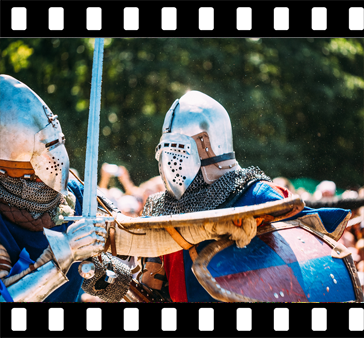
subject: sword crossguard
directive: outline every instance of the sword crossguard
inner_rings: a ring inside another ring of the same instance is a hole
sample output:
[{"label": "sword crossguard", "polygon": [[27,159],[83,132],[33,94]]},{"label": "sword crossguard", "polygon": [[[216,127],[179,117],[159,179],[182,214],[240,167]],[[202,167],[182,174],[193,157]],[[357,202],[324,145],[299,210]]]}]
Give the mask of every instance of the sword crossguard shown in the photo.
[{"label": "sword crossguard", "polygon": [[92,222],[94,224],[99,223],[105,221],[113,221],[115,220],[114,217],[108,216],[100,216],[92,217],[94,216],[89,217],[83,216],[68,216],[63,218],[65,219],[63,220],[70,221],[77,221],[81,219],[84,219],[90,222],[90,223]]}]

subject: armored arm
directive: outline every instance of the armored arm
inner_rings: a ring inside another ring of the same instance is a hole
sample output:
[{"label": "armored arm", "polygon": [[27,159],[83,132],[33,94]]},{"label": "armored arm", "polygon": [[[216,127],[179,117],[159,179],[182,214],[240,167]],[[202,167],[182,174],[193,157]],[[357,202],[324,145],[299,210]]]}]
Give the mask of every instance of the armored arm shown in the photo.
[{"label": "armored arm", "polygon": [[[172,253],[183,249],[165,229],[161,228],[137,230],[133,229],[133,233],[145,233],[145,236],[136,236],[116,227],[115,230],[115,242],[118,255],[124,255],[146,257],[155,257]],[[218,222],[210,221],[206,221],[204,225],[197,225],[185,227],[177,227],[176,229],[185,241],[193,245],[209,239],[219,240],[224,235],[229,235],[231,239],[235,240],[239,248],[247,245],[256,233],[256,221],[251,217],[246,217],[241,226],[235,226],[232,221]],[[120,213],[113,213],[114,217],[122,224],[128,217]]]},{"label": "armored arm", "polygon": [[71,265],[75,262],[84,260],[90,257],[96,256],[103,250],[107,234],[101,219],[99,224],[93,224],[93,222],[86,219],[81,219],[68,227],[66,231],[61,233],[47,229],[44,229],[44,233],[49,243],[56,262],[64,274],[67,273]]},{"label": "armored arm", "polygon": [[[145,236],[138,236],[131,234],[116,227],[115,236],[115,244],[117,252],[120,255],[146,257],[155,257],[171,253],[182,250],[182,248],[171,236],[165,229],[135,230],[132,231],[135,233],[145,233]],[[179,229],[182,236],[187,241],[192,244],[196,244],[206,239],[210,239],[202,227],[198,227],[198,229],[190,227],[187,227]]]},{"label": "armored arm", "polygon": [[[68,281],[66,275],[69,269],[74,262],[83,260],[92,256],[99,254],[103,249],[105,242],[106,232],[104,228],[90,224],[86,220],[81,220],[68,227],[66,231],[62,233],[54,231],[48,229],[44,229],[44,233],[50,245],[34,265],[35,271],[30,268],[25,271],[25,275],[11,277],[12,281],[11,285],[7,287],[7,291],[15,302],[41,302],[53,292]],[[0,301],[5,301],[4,295],[0,296]]]},{"label": "armored arm", "polygon": [[[46,263],[8,287],[7,290],[14,302],[41,302],[50,294],[68,281],[67,277],[57,265],[54,260],[51,260]],[[0,302],[4,302],[6,301],[3,295],[0,295]]]}]

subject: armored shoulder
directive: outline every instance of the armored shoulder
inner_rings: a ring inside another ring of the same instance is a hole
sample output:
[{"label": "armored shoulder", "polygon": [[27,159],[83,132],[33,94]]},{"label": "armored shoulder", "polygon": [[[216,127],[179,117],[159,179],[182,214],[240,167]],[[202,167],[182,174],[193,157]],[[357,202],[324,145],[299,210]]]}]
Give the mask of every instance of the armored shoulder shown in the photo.
[{"label": "armored shoulder", "polygon": [[158,192],[148,197],[144,207],[143,209],[142,216],[154,216],[159,215],[159,212],[162,212],[164,203],[165,196],[165,192]]}]

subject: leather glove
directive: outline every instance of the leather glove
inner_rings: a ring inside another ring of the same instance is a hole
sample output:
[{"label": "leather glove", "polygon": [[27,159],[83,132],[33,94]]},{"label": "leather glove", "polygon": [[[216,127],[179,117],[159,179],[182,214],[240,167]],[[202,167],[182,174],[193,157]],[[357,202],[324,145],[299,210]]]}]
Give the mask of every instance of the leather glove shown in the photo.
[{"label": "leather glove", "polygon": [[222,222],[212,222],[205,225],[205,231],[214,236],[229,235],[229,239],[234,240],[236,243],[237,247],[242,248],[249,244],[255,236],[257,232],[257,228],[256,221],[252,216],[248,216],[244,218],[243,217],[241,226],[234,225],[232,221]]}]

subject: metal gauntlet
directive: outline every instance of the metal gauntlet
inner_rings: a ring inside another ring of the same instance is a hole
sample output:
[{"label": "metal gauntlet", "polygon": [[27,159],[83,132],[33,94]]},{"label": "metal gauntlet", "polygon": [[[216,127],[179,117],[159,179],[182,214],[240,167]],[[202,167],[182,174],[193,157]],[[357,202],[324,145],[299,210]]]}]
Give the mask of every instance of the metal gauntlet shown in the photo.
[{"label": "metal gauntlet", "polygon": [[[105,229],[101,226],[94,225],[92,221],[82,219],[68,226],[66,231],[61,233],[44,228],[44,234],[48,241],[56,262],[64,274],[66,274],[73,263],[79,261],[89,258],[98,254],[104,249],[105,239],[107,233]],[[101,219],[100,224],[104,222]]]}]

